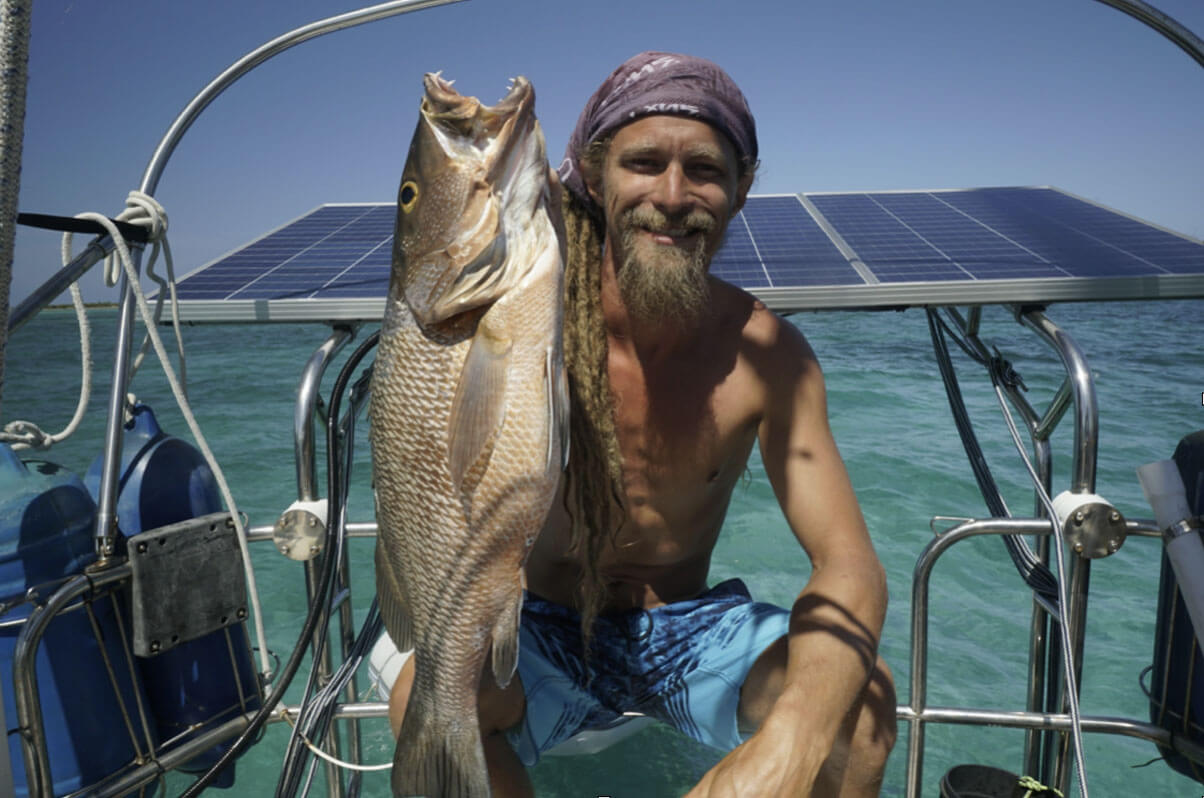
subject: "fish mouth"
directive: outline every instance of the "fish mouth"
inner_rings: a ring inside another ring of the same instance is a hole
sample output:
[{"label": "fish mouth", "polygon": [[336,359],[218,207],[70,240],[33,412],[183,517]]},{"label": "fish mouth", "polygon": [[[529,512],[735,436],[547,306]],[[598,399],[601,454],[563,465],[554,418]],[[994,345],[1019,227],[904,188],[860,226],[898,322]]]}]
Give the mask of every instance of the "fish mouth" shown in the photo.
[{"label": "fish mouth", "polygon": [[[522,278],[526,269],[507,266],[508,238],[534,209],[546,185],[547,166],[543,140],[534,112],[534,88],[525,77],[514,78],[506,95],[493,106],[483,106],[477,98],[462,95],[437,72],[424,75],[425,94],[421,103],[420,125],[430,136],[424,139],[429,161],[448,178],[448,184],[467,192],[467,199],[454,219],[446,221],[450,234],[425,265],[406,272],[406,297],[415,316],[423,325],[434,325],[494,302]],[[413,276],[421,273],[429,277],[419,282]]]},{"label": "fish mouth", "polygon": [[422,113],[434,123],[481,146],[508,133],[505,129],[508,123],[533,115],[534,91],[529,81],[521,75],[513,79],[506,95],[493,106],[483,105],[476,97],[462,95],[453,87],[453,82],[443,78],[440,73],[426,73],[424,77],[425,95],[422,102]]}]

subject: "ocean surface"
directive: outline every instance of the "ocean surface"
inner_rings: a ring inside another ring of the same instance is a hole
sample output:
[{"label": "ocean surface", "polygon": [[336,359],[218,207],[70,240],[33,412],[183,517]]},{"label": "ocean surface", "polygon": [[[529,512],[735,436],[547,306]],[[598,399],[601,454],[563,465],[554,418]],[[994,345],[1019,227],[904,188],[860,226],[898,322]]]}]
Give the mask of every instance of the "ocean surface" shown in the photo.
[{"label": "ocean surface", "polygon": [[[894,670],[901,702],[908,697],[910,584],[917,557],[931,537],[933,516],[981,517],[986,514],[948,410],[922,310],[899,312],[823,312],[791,317],[812,342],[826,374],[831,422],[889,581],[891,601],[880,651]],[[1204,301],[1168,301],[1156,303],[1064,304],[1047,311],[1086,351],[1100,401],[1098,491],[1129,518],[1151,518],[1133,470],[1140,464],[1169,457],[1181,437],[1204,426]],[[251,525],[271,525],[296,495],[292,434],[293,403],[301,369],[329,331],[320,324],[189,326],[185,330],[189,395],[198,419]],[[932,581],[929,703],[999,710],[1023,710],[1031,602],[999,539],[977,538],[954,546],[937,565]],[[1116,555],[1094,562],[1082,694],[1082,713],[1146,720],[1149,708],[1138,677],[1151,664],[1161,543],[1154,538],[1130,538]],[[652,727],[593,757],[546,758],[531,774],[540,796],[681,796],[720,755],[661,727]],[[782,519],[758,458],[753,456],[714,557],[712,582],[740,575],[758,598],[789,605],[807,579],[809,564]],[[9,341],[0,404],[0,422],[28,418],[48,430],[60,430],[75,408],[80,379],[78,332],[70,310],[50,310],[16,333]],[[1166,767],[1153,744],[1122,737],[1087,735],[1084,746],[1091,795],[1196,796],[1204,787]],[[1016,515],[1032,515],[1034,497],[984,371],[955,349],[954,357],[972,418],[1006,501]],[[982,763],[1017,771],[1022,767],[1023,731],[930,724],[924,763],[924,795],[937,796],[940,776],[954,764]],[[294,647],[306,608],[301,568],[264,544],[253,550],[271,649],[283,661]],[[984,313],[984,339],[997,345],[1025,379],[1031,404],[1043,409],[1062,380],[1062,368],[1054,352],[999,307]],[[116,312],[92,310],[95,372],[89,417],[74,437],[43,456],[83,474],[100,450]],[[289,729],[276,723],[237,765],[237,786],[228,793],[211,789],[206,795],[271,795]],[[152,354],[133,382],[132,392],[154,408],[164,430],[186,439],[189,435]],[[359,427],[350,519],[371,520],[366,422]],[[362,617],[374,592],[370,540],[355,540],[351,550],[357,617]],[[1055,436],[1055,493],[1068,487],[1073,420],[1068,414]],[[366,762],[388,762],[394,745],[382,718],[366,722]],[[902,725],[883,794],[903,795],[907,730]],[[364,795],[389,795],[386,773],[365,776]],[[178,795],[191,779],[172,773],[165,794]],[[327,394],[350,345],[324,380]],[[321,778],[312,794],[326,794]]]}]

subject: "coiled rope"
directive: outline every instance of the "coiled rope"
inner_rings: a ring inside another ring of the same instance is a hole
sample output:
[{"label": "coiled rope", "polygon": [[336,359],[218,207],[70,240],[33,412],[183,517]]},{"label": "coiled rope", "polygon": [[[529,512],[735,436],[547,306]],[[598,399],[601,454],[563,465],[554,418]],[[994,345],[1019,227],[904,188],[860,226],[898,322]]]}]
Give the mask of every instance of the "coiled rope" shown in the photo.
[{"label": "coiled rope", "polygon": [[[131,366],[129,377],[131,381],[144,360],[151,338],[150,330],[158,326],[167,297],[171,298],[172,323],[179,363],[181,389],[186,397],[186,361],[179,320],[173,261],[166,235],[168,218],[165,210],[154,198],[134,190],[127,197],[127,207],[116,220],[147,228],[152,249],[147,261],[146,276],[159,286],[153,317],[154,325],[148,325],[148,331]],[[6,424],[0,432],[0,441],[8,443],[16,450],[26,449],[45,450],[66,439],[76,432],[85,415],[90,396],[93,364],[90,325],[77,281],[69,286],[80,334],[81,362],[81,384],[79,400],[73,417],[61,431],[52,434],[44,431],[33,421],[15,420]],[[121,263],[116,251],[105,259],[103,269],[105,284],[111,287],[116,285],[122,273]],[[64,266],[71,262],[73,234],[68,232],[62,236],[61,259]],[[164,256],[166,280],[155,273],[154,268],[161,251]],[[94,220],[105,219],[96,214],[84,213],[75,218]],[[131,394],[129,406],[137,400]]]},{"label": "coiled rope", "polygon": [[[98,213],[80,213],[76,218],[94,221],[104,227],[114,243],[114,252],[105,260],[104,271],[106,285],[114,286],[124,272],[146,329],[146,335],[132,364],[129,377],[130,381],[145,357],[148,344],[154,348],[177,404],[206,462],[213,473],[223,500],[232,517],[242,555],[261,661],[261,675],[269,682],[272,674],[261,606],[244,524],[224,475],[197,422],[187,397],[183,381],[186,372],[171,251],[166,236],[169,218],[163,208],[152,196],[133,190],[127,198],[127,208],[117,217],[117,221],[146,227],[152,249],[147,261],[146,275],[160,286],[153,312],[143,292],[126,242],[113,220]],[[91,381],[91,351],[89,326],[77,283],[70,287],[81,334],[82,385],[79,402],[73,419],[62,432],[48,435],[31,422],[15,421],[6,426],[0,440],[12,441],[14,447],[45,448],[69,436],[78,427],[88,403]],[[180,366],[178,377],[157,329],[167,297],[171,299],[172,320]],[[70,262],[72,233],[65,233],[62,250],[64,264]],[[154,265],[161,251],[164,255],[166,279],[154,274]]]},{"label": "coiled rope", "polygon": [[[0,442],[9,443],[14,450],[30,449],[43,450],[70,437],[78,428],[83,419],[90,397],[92,365],[90,326],[78,283],[72,283],[69,288],[80,332],[81,364],[81,382],[80,395],[73,417],[59,433],[47,434],[35,422],[24,420],[15,420],[6,424],[0,432]],[[68,243],[64,240],[64,253]]]}]

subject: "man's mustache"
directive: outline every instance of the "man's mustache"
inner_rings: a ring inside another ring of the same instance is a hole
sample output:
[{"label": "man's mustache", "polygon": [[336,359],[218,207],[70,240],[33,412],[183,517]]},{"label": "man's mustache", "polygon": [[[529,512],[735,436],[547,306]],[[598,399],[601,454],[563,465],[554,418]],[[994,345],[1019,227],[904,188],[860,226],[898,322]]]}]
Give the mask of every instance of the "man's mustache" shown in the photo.
[{"label": "man's mustache", "polygon": [[709,234],[715,229],[717,222],[715,218],[704,211],[696,209],[682,215],[672,217],[654,208],[641,207],[630,209],[623,214],[624,224],[629,227],[637,227],[658,233],[663,233],[668,231],[681,232],[687,234],[698,233]]}]

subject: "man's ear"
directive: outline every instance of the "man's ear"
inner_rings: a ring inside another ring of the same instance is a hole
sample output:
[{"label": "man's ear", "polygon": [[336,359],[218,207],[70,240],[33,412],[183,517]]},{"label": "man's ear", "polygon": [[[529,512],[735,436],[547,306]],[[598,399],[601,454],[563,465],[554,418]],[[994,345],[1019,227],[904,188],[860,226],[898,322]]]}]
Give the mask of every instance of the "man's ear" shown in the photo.
[{"label": "man's ear", "polygon": [[589,171],[583,171],[583,181],[589,195],[597,206],[602,207],[604,200],[600,185],[600,179],[598,175],[590,174]]},{"label": "man's ear", "polygon": [[738,180],[735,199],[731,213],[732,219],[741,210],[744,205],[753,182],[756,173],[751,170]]}]

